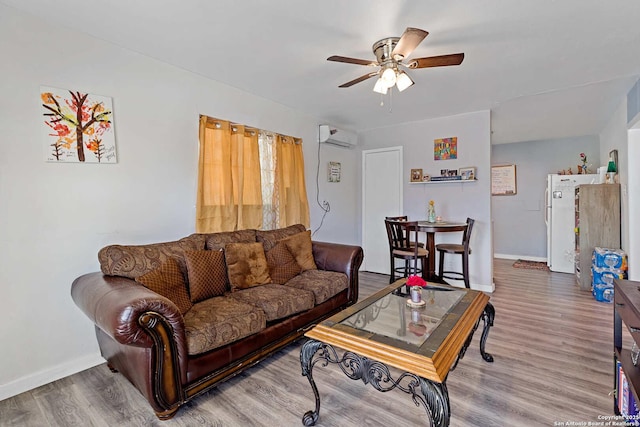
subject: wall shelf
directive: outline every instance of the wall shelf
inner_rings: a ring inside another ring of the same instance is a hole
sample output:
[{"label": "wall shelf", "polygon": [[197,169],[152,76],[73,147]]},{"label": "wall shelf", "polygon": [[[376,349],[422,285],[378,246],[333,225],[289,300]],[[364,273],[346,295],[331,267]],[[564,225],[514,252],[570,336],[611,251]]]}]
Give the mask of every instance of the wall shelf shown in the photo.
[{"label": "wall shelf", "polygon": [[472,179],[474,180],[454,180],[434,181],[425,181],[409,182],[409,184],[441,184],[462,183],[470,183],[479,181],[476,179]]}]

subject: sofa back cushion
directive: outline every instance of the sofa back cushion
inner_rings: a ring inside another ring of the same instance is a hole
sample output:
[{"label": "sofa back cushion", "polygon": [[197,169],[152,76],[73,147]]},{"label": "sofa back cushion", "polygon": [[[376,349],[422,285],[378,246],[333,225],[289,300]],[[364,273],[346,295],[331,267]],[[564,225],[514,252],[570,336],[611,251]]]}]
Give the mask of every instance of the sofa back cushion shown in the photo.
[{"label": "sofa back cushion", "polygon": [[188,283],[190,298],[193,303],[196,303],[212,297],[223,295],[228,289],[227,271],[226,267],[224,254],[222,250],[203,250],[201,251],[185,251],[185,258],[188,274]]},{"label": "sofa back cushion", "polygon": [[297,234],[296,234],[283,240],[282,241],[296,260],[296,261],[303,271],[317,269],[314,259],[312,249],[311,232],[308,230]]},{"label": "sofa back cushion", "polygon": [[264,251],[261,243],[256,242],[252,243],[228,243],[224,250],[229,280],[232,292],[238,290],[269,283],[271,281]]},{"label": "sofa back cushion", "polygon": [[172,301],[183,315],[192,307],[192,303],[189,297],[183,274],[176,260],[170,257],[156,269],[137,277],[135,280],[151,290],[159,294]]},{"label": "sofa back cushion", "polygon": [[174,258],[178,263],[183,274],[187,273],[184,255],[184,250],[204,250],[205,239],[203,235],[193,234],[177,241],[140,245],[112,245],[102,248],[98,254],[101,270],[105,275],[120,276],[134,279],[157,268],[169,258]]},{"label": "sofa back cushion", "polygon": [[256,240],[263,243],[264,249],[265,251],[269,251],[276,245],[278,241],[302,232],[306,230],[305,226],[301,224],[298,224],[274,230],[256,230]]},{"label": "sofa back cushion", "polygon": [[272,283],[279,284],[284,284],[302,272],[302,268],[299,266],[294,257],[283,242],[279,242],[271,249],[265,253],[267,264],[269,268],[269,273]]},{"label": "sofa back cushion", "polygon": [[241,230],[228,232],[220,232],[205,234],[201,235],[206,238],[206,249],[211,250],[217,250],[224,249],[227,243],[251,243],[256,242],[256,230],[252,229],[245,230]]}]

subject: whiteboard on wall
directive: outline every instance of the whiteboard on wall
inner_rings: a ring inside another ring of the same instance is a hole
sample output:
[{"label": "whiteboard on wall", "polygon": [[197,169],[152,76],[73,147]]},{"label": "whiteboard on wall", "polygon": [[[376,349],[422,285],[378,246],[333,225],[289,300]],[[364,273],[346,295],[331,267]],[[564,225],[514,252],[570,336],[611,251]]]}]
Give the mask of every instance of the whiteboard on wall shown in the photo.
[{"label": "whiteboard on wall", "polygon": [[492,195],[513,195],[517,194],[516,167],[515,165],[500,165],[500,166],[491,166],[491,189]]}]

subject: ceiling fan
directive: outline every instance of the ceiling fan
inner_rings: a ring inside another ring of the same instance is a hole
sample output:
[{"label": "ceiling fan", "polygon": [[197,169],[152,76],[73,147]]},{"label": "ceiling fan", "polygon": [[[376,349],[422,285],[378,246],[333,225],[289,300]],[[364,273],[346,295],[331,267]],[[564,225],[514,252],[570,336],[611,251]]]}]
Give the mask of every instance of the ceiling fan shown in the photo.
[{"label": "ceiling fan", "polygon": [[373,77],[379,76],[373,90],[378,93],[384,94],[395,85],[401,92],[415,83],[402,68],[412,69],[460,65],[464,58],[464,53],[460,53],[411,59],[406,59],[429,33],[421,29],[408,27],[400,38],[396,37],[390,37],[382,39],[373,44],[372,49],[376,57],[375,61],[366,60],[335,55],[326,59],[329,61],[340,62],[373,67],[380,67],[376,70],[366,74],[339,86],[341,88],[349,87]]}]

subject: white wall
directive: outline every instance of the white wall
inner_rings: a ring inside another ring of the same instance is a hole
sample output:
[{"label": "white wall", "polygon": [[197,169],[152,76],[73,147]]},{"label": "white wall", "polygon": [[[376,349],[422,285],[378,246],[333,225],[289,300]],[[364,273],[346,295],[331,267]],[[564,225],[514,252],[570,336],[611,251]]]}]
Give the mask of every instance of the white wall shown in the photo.
[{"label": "white wall", "polygon": [[627,148],[626,175],[627,190],[623,196],[628,198],[627,202],[628,212],[626,225],[628,226],[627,230],[628,246],[626,246],[629,257],[629,278],[636,281],[640,280],[640,226],[637,221],[632,221],[631,219],[637,219],[640,215],[640,188],[638,184],[640,183],[640,168],[636,167],[628,167],[631,165],[637,165],[640,160],[640,79],[629,92],[627,95],[626,114],[626,122],[628,130],[627,135]]},{"label": "white wall", "polygon": [[[177,239],[194,232],[198,114],[204,114],[302,138],[304,142],[308,192],[313,230],[319,225],[321,211],[316,206],[317,120],[272,102],[76,32],[67,31],[0,5],[0,122],[0,263],[0,281],[4,306],[0,332],[2,359],[0,366],[0,400],[101,362],[92,325],[70,299],[70,284],[78,275],[98,270],[97,253],[102,246],[113,243],[134,244]],[[39,85],[84,91],[113,98],[118,164],[112,165],[44,163],[42,134],[43,120],[39,96]],[[331,202],[332,210],[314,239],[358,243],[355,212],[357,151],[340,150],[323,154],[319,184],[321,197]],[[343,169],[342,183],[329,185],[325,182],[327,160],[342,161]]]},{"label": "white wall", "polygon": [[[471,282],[474,288],[493,290],[492,242],[490,192],[490,111],[477,112],[410,123],[398,126],[370,130],[359,134],[363,149],[371,149],[403,145],[405,180],[404,189],[404,213],[411,219],[425,219],[429,200],[434,199],[437,214],[447,220],[465,221],[468,216],[476,219],[472,237],[472,245],[473,253],[470,259]],[[424,173],[434,176],[440,175],[440,169],[457,169],[471,166],[476,166],[478,182],[472,183],[418,184],[409,184],[409,174],[411,168],[422,168]],[[434,139],[450,137],[458,137],[458,158],[454,160],[433,161]],[[460,242],[461,235],[452,233],[438,233],[435,242]]]},{"label": "white wall", "polygon": [[[356,199],[360,158],[358,150],[338,147],[325,144],[305,144],[305,156],[306,180],[309,193],[309,203],[312,213],[311,218],[313,235],[313,239],[340,243],[360,245],[361,240],[358,232],[360,219],[357,215],[358,209],[358,200]],[[328,164],[332,161],[339,162],[341,166],[341,182],[328,183]],[[323,221],[322,216],[324,212],[320,207],[326,201],[330,209]],[[316,174],[319,187],[319,192],[316,192]]]},{"label": "white wall", "polygon": [[607,164],[610,150],[618,149],[618,176],[621,187],[621,246],[623,250],[629,251],[629,184],[628,177],[629,163],[628,159],[629,155],[627,129],[627,100],[624,98],[600,134],[600,154],[603,165]]},{"label": "white wall", "polygon": [[[637,281],[640,281],[640,225],[637,221],[628,221],[628,236],[623,236],[628,238],[628,246],[626,246],[628,253],[629,279]],[[628,218],[640,219],[640,178],[640,167],[628,168],[627,174],[629,186],[628,197]],[[640,123],[636,122],[634,126],[628,132],[628,153],[629,159],[633,159],[634,163],[640,161]]]},{"label": "white wall", "polygon": [[517,194],[512,196],[492,196],[492,210],[494,222],[494,251],[496,257],[511,259],[525,259],[543,261],[547,259],[545,212],[545,199],[546,175],[570,168],[575,173],[580,162],[579,153],[584,152],[587,156],[588,164],[591,164],[590,170],[595,172],[602,162],[600,154],[599,139],[597,135],[492,145],[491,165],[516,164]]}]

